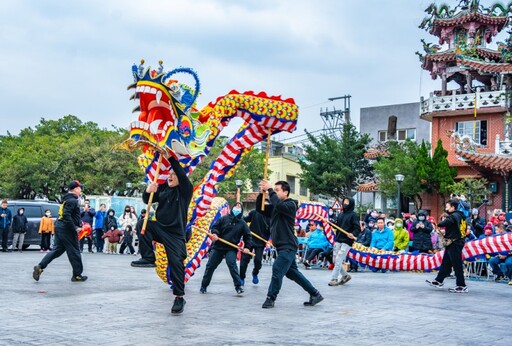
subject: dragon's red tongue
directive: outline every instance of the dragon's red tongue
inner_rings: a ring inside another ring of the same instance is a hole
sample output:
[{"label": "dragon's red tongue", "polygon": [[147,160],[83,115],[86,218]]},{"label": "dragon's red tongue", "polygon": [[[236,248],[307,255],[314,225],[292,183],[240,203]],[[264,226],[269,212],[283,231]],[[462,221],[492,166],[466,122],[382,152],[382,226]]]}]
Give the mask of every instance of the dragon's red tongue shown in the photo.
[{"label": "dragon's red tongue", "polygon": [[168,116],[169,113],[167,109],[160,107],[156,107],[149,110],[147,118],[147,122],[150,126],[150,131],[155,137],[158,141],[162,140],[165,134],[162,130],[164,128],[166,121],[173,121]]}]

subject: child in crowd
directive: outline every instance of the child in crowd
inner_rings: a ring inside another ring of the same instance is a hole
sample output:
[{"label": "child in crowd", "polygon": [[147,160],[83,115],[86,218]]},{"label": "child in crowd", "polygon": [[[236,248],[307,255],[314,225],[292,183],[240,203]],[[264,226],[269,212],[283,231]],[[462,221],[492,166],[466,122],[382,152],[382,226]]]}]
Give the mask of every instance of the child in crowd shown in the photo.
[{"label": "child in crowd", "polygon": [[51,212],[48,208],[45,212],[45,215],[41,218],[39,230],[38,234],[41,234],[41,252],[48,252],[51,250],[50,245],[51,236],[54,234],[54,221],[51,214]]},{"label": "child in crowd", "polygon": [[123,235],[122,231],[116,228],[117,229],[109,230],[101,237],[104,239],[108,238],[108,244],[109,242],[108,249],[109,253],[113,254],[117,254],[117,246],[120,242]]},{"label": "child in crowd", "polygon": [[119,252],[120,254],[124,254],[126,247],[128,247],[132,255],[135,254],[135,250],[132,244],[134,233],[134,231],[131,225],[127,225],[125,228],[121,243],[121,246]]}]

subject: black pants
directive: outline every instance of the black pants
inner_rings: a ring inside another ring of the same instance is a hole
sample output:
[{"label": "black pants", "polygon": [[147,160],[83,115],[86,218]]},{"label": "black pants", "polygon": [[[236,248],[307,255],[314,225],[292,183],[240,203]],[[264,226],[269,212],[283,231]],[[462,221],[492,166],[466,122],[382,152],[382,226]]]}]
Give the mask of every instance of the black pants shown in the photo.
[{"label": "black pants", "polygon": [[121,245],[119,252],[120,254],[124,254],[125,249],[128,247],[130,251],[131,254],[134,254],[135,252],[135,250],[131,242],[128,243],[124,242]]},{"label": "black pants", "polygon": [[[262,263],[264,247],[253,247],[252,250],[255,254],[254,259],[254,267],[252,273],[252,275],[258,275],[260,270],[262,267]],[[245,280],[247,268],[253,256],[246,254],[242,254],[240,265],[240,279]]]},{"label": "black pants", "polygon": [[210,253],[209,258],[202,281],[201,286],[206,288],[210,283],[214,272],[223,259],[224,258],[226,259],[226,263],[229,269],[235,287],[241,286],[241,280],[238,272],[238,268],[236,263],[237,255],[237,250],[219,250],[214,248]]},{"label": "black pants", "polygon": [[92,247],[92,237],[88,236],[87,236],[83,238],[79,241],[80,243],[80,251],[82,252],[83,250],[85,241],[87,241],[88,245],[88,250],[89,252],[93,252]]},{"label": "black pants", "polygon": [[43,232],[41,234],[41,246],[40,244],[41,250],[49,250],[50,248],[51,233],[47,233]]},{"label": "black pants", "polygon": [[96,248],[97,252],[103,252],[104,244],[105,242],[103,238],[101,237],[105,234],[104,233],[103,229],[97,229],[95,230],[96,244]]},{"label": "black pants", "polygon": [[283,276],[295,282],[311,295],[315,295],[318,291],[304,276],[303,274],[299,272],[295,259],[296,259],[296,250],[278,250],[276,261],[275,259],[272,269],[272,276],[267,295],[270,299],[275,300],[282,286]]},{"label": "black pants", "polygon": [[[139,249],[142,259],[153,262],[155,262],[155,255],[152,242],[153,240],[163,244],[167,255],[168,263],[168,268],[170,272],[170,276],[172,283],[174,296],[182,296],[185,294],[184,289],[184,261],[187,255],[186,251],[185,230],[167,229],[157,221],[149,220],[144,234],[139,236]],[[139,223],[143,223],[144,220],[140,220]]]},{"label": "black pants", "polygon": [[309,263],[312,259],[323,252],[323,249],[321,248],[312,249],[314,248],[308,248],[305,258],[306,258],[305,260]]},{"label": "black pants", "polygon": [[73,276],[82,275],[83,267],[79,247],[78,234],[74,229],[72,230],[55,227],[55,241],[53,250],[45,256],[39,264],[44,269],[55,259],[61,256],[65,252],[66,252],[73,271]]},{"label": "black pants", "polygon": [[435,280],[442,283],[445,278],[450,274],[453,267],[455,273],[457,286],[465,286],[465,281],[464,277],[463,268],[462,251],[464,246],[464,242],[458,241],[445,248],[445,251],[440,269],[437,276]]},{"label": "black pants", "polygon": [[3,229],[4,228],[0,228],[0,233],[2,250],[5,251],[7,251],[7,242],[8,238],[9,228]]}]

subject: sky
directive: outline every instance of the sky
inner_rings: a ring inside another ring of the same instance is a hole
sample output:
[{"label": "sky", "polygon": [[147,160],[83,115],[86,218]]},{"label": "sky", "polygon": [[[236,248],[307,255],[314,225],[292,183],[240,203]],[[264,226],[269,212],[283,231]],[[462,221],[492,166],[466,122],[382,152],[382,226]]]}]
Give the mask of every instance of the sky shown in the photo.
[{"label": "sky", "polygon": [[[440,85],[440,81],[432,81],[428,73],[421,70],[415,51],[421,50],[420,39],[425,38],[430,42],[436,39],[418,27],[431,0],[310,0],[204,0],[186,1],[164,0],[72,0],[1,0],[0,5],[0,74],[4,80],[0,85],[0,135],[18,134],[21,129],[36,126],[42,118],[55,120],[71,113],[82,120],[95,122],[102,128],[127,127],[137,116],[131,112],[136,105],[126,87],[133,81],[130,67],[144,57],[147,66],[156,68],[159,60],[163,59],[165,72],[180,66],[193,68],[200,76],[202,91],[197,103],[200,108],[231,90],[265,92],[285,98],[294,98],[299,107],[298,128],[294,134],[280,135],[282,139],[321,129],[320,109],[344,108],[342,101],[328,101],[328,98],[351,95],[351,113],[353,122],[359,126],[359,108],[384,105],[415,102]],[[224,134],[233,134],[241,123],[234,121]],[[191,82],[189,75],[179,81]]]}]

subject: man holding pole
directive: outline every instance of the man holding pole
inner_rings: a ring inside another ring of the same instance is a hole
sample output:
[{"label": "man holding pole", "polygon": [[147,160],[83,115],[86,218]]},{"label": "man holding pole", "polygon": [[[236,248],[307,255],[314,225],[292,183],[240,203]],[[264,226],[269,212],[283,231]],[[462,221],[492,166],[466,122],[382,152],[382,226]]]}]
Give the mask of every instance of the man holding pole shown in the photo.
[{"label": "man holding pole", "polygon": [[[150,184],[142,196],[144,203],[148,203],[151,194],[153,194],[153,201],[158,203],[155,221],[149,220],[144,232],[139,239],[139,250],[142,258],[130,264],[135,267],[155,267],[155,255],[152,244],[153,240],[163,244],[166,251],[175,300],[171,312],[176,313],[182,313],[185,305],[184,294],[184,261],[186,257],[186,234],[187,212],[193,193],[193,186],[183,168],[175,157],[171,156],[169,160],[172,168],[169,172],[167,182],[159,185],[155,182]],[[138,223],[142,223],[145,221],[140,219]]]},{"label": "man holding pole", "polygon": [[[270,222],[269,218],[259,213],[255,210],[252,210],[243,220],[250,223],[249,228],[253,237],[252,248],[255,252],[254,261],[254,268],[252,272],[252,281],[254,285],[259,283],[258,273],[262,266],[263,252],[269,238],[270,234],[269,226]],[[242,287],[245,282],[246,272],[252,256],[243,253],[240,263],[240,277],[242,281]]]},{"label": "man holding pole", "polygon": [[[336,224],[346,232],[336,232],[335,245],[333,251],[333,259],[335,264],[332,275],[331,280],[327,285],[332,286],[343,285],[348,282],[351,278],[343,266],[343,262],[345,261],[347,254],[360,231],[359,219],[357,215],[354,211],[355,203],[353,198],[349,197],[343,200],[343,212],[339,214]],[[339,276],[341,272],[341,279]]]},{"label": "man holding pole", "polygon": [[267,295],[266,301],[263,303],[262,308],[274,308],[274,303],[281,288],[284,275],[294,281],[310,294],[310,300],[304,303],[305,306],[313,306],[319,303],[324,299],[316,288],[299,271],[295,261],[298,245],[294,232],[295,218],[298,206],[296,201],[289,198],[290,186],[286,181],[277,181],[273,190],[269,181],[264,180],[259,183],[260,191],[267,192],[270,200],[270,205],[265,205],[262,209],[263,193],[260,193],[257,198],[256,205],[258,212],[270,217],[270,230],[273,243],[277,251],[277,256],[272,268],[272,276]]},{"label": "man holding pole", "polygon": [[252,245],[252,239],[249,228],[243,218],[243,210],[241,202],[236,202],[233,206],[230,213],[217,220],[212,227],[211,238],[215,242],[211,252],[209,258],[201,284],[200,292],[205,294],[210,283],[214,272],[224,257],[229,270],[237,293],[240,296],[244,291],[241,284],[241,279],[238,270],[236,262],[238,251],[239,250],[217,240],[221,238],[233,244],[238,244],[243,236],[244,244],[243,253],[248,256],[249,250]]}]

